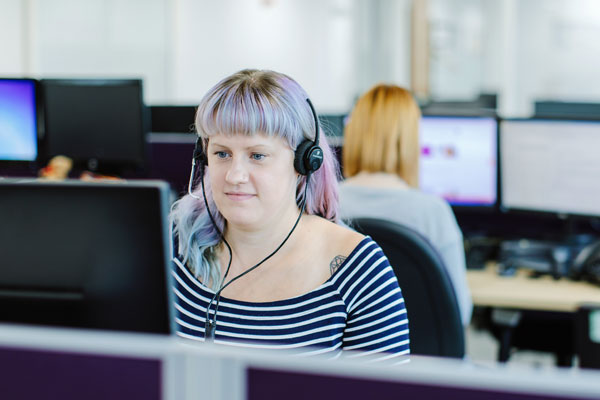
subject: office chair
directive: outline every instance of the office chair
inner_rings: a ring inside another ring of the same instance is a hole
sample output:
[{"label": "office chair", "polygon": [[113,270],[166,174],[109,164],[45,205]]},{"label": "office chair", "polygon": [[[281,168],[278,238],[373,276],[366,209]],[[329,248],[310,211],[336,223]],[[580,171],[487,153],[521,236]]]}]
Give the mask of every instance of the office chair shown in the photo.
[{"label": "office chair", "polygon": [[408,314],[410,334],[411,354],[464,358],[465,353],[465,344],[464,333],[457,301],[453,286],[440,256],[426,238],[412,229],[390,221],[367,218],[354,218],[351,224],[357,231],[369,236],[380,245],[393,268],[402,291]]}]

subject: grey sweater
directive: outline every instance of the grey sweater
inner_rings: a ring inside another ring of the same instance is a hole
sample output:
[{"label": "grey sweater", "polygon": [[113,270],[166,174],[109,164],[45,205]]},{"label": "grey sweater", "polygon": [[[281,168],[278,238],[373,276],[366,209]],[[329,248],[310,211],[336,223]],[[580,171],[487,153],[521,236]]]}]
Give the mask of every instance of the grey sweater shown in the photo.
[{"label": "grey sweater", "polygon": [[455,290],[464,327],[469,324],[473,307],[472,300],[466,277],[466,270],[464,249],[462,235],[451,208],[445,200],[433,195],[427,194],[412,188],[378,188],[340,183],[340,215],[343,220],[359,217],[364,217],[384,219],[405,225],[424,235],[434,246],[441,256],[445,264]]}]

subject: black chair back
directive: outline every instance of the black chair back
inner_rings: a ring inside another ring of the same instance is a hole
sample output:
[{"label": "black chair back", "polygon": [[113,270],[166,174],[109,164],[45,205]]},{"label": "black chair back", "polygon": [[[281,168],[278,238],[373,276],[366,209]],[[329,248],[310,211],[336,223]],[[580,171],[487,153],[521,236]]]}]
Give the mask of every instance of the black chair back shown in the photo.
[{"label": "black chair back", "polygon": [[411,228],[390,221],[368,218],[354,218],[352,224],[357,231],[369,236],[380,245],[393,268],[402,291],[409,320],[411,354],[464,358],[465,352],[464,330],[454,289],[442,260],[434,248],[426,238]]}]

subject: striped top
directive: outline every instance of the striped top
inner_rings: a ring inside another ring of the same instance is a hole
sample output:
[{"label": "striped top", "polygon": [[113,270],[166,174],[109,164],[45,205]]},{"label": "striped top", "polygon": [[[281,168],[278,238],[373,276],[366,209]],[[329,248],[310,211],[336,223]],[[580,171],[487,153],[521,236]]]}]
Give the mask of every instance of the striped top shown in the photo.
[{"label": "striped top", "polygon": [[[343,350],[362,350],[351,355],[358,356],[384,352],[384,359],[409,354],[409,338],[408,321],[403,297],[393,271],[381,249],[370,237],[365,237],[330,278],[325,283],[305,294],[288,299],[269,302],[248,302],[221,297],[217,318],[215,342],[229,345],[273,349],[294,349],[303,355],[318,354],[329,354],[336,358]],[[199,282],[179,260],[175,259],[174,279],[176,332],[181,337],[204,341],[206,309],[215,292]],[[214,302],[209,313],[212,319],[215,307]]]}]

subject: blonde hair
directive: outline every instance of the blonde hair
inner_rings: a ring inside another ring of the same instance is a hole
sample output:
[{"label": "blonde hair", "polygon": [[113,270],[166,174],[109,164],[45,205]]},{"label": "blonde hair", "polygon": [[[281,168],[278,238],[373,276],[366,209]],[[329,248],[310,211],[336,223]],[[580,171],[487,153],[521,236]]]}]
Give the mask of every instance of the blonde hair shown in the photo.
[{"label": "blonde hair", "polygon": [[399,175],[408,185],[414,187],[418,186],[419,143],[418,134],[421,113],[419,107],[410,92],[400,87],[392,85],[377,85],[360,97],[353,110],[344,131],[343,160],[343,171],[345,177],[351,177],[362,171],[371,172],[385,172]]}]

